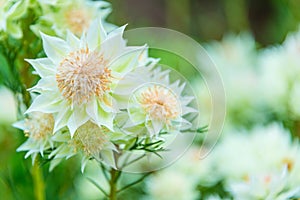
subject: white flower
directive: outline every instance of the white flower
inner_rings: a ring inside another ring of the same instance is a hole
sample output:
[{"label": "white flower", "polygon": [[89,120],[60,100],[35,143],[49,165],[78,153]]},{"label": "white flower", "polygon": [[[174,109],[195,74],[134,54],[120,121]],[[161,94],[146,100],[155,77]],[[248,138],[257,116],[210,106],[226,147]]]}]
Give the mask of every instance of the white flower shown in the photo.
[{"label": "white flower", "polygon": [[[220,42],[213,42],[206,45],[206,49],[209,55],[215,63],[219,71],[223,81],[226,94],[226,102],[228,117],[229,121],[237,124],[255,122],[260,117],[258,109],[261,103],[260,94],[261,94],[259,82],[260,78],[257,66],[257,55],[255,47],[255,39],[249,34],[244,33],[239,35],[233,35],[233,34],[225,36]],[[207,98],[208,97],[203,97],[200,99]]]},{"label": "white flower", "polygon": [[281,170],[285,167],[287,168],[287,181],[281,186],[288,190],[294,190],[299,186],[300,182],[299,174],[300,170],[299,163],[299,155],[300,151],[298,143],[291,143],[290,133],[277,124],[274,124],[267,127],[258,127],[247,133],[236,133],[236,131],[232,131],[233,133],[226,135],[221,142],[212,153],[216,168],[215,172],[220,178],[223,179],[227,188],[231,188],[231,184],[237,182],[243,182],[250,179],[250,177],[256,177],[261,174],[266,174],[266,172],[273,172],[278,175],[281,174]]},{"label": "white flower", "polygon": [[78,128],[89,120],[91,120],[99,126],[103,125],[112,130],[113,130],[113,121],[115,114],[118,110],[112,97],[112,93],[118,82],[126,73],[131,71],[139,65],[139,59],[146,47],[127,47],[125,42],[122,36],[125,26],[117,29],[107,34],[102,27],[101,22],[96,20],[91,26],[87,33],[79,39],[69,32],[66,41],[61,39],[42,34],[43,45],[47,58],[31,59],[27,60],[34,68],[41,79],[36,86],[30,91],[39,93],[39,96],[34,100],[27,113],[34,111],[39,111],[47,113],[53,113],[55,118],[55,123],[54,132],[65,126],[69,128],[72,137]]},{"label": "white flower", "polygon": [[181,200],[190,200],[197,199],[197,194],[198,196],[195,186],[196,186],[194,182],[188,177],[184,174],[177,171],[176,170],[166,169],[165,171],[161,171],[156,174],[149,179],[147,185],[148,191],[150,195],[150,199],[168,200],[172,199]]},{"label": "white flower", "polygon": [[[146,127],[151,137],[152,136],[157,136],[162,131],[178,131],[187,129],[191,127],[191,123],[183,117],[189,114],[198,112],[195,109],[189,106],[190,103],[193,99],[193,97],[182,94],[185,87],[185,83],[181,83],[179,79],[173,83],[170,83],[168,70],[162,72],[160,68],[153,68],[153,66],[149,66],[147,67],[141,67],[133,72],[128,74],[124,80],[119,83],[125,85],[128,87],[117,88],[115,92],[116,96],[120,103],[120,107],[126,108],[129,114],[130,119],[125,127],[137,127],[139,126]],[[121,101],[126,99],[123,105]],[[155,65],[155,61],[152,65]],[[123,95],[123,98],[119,97]]]},{"label": "white flower", "polygon": [[39,153],[43,156],[44,156],[44,151],[52,149],[54,146],[54,141],[52,140],[54,124],[54,119],[52,115],[50,114],[46,114],[38,112],[34,112],[29,115],[29,117],[21,121],[15,123],[14,126],[24,131],[25,135],[29,138],[16,150],[19,151],[28,151],[25,156],[25,158],[32,156],[32,162],[34,162],[36,157]]},{"label": "white flower", "polygon": [[244,180],[245,181],[231,183],[230,190],[234,197],[234,199],[241,200],[263,199],[268,200],[284,200],[299,197],[300,193],[300,186],[293,188],[294,189],[287,188],[287,184],[289,177],[288,171],[287,167],[284,167],[279,174],[279,172],[269,172],[261,174],[255,176],[251,176]]},{"label": "white flower", "polygon": [[148,178],[147,187],[151,199],[199,199],[200,195],[202,200],[205,196],[201,196],[201,192],[196,189],[198,185],[209,187],[215,184],[219,179],[214,173],[212,166],[212,161],[210,155],[204,159],[200,159],[202,152],[199,147],[192,146],[187,152],[172,165],[165,168],[158,172],[152,177]]},{"label": "white flower", "polygon": [[111,141],[110,143],[110,131],[104,127],[100,127],[92,122],[88,121],[77,129],[73,138],[70,138],[70,135],[67,133],[59,133],[52,137],[53,140],[59,143],[58,148],[51,152],[52,153],[48,156],[53,159],[50,166],[50,171],[57,165],[65,158],[67,159],[79,153],[82,155],[81,167],[82,173],[87,163],[91,158],[95,158],[98,162],[103,162],[110,166],[115,167],[114,155],[113,151],[117,151],[115,147]]},{"label": "white flower", "polygon": [[264,87],[264,93],[261,93],[265,100],[265,104],[274,112],[275,111],[280,118],[287,118],[296,119],[300,117],[300,105],[298,100],[299,96],[300,82],[299,83],[300,71],[299,51],[300,41],[300,30],[298,32],[287,36],[284,42],[281,46],[272,47],[265,50],[261,53],[260,59],[260,63],[262,70],[262,84]]},{"label": "white flower", "polygon": [[42,8],[43,12],[37,24],[30,27],[38,36],[41,29],[48,34],[54,34],[60,36],[65,36],[68,29],[75,35],[79,36],[89,28],[95,18],[101,18],[103,24],[106,30],[111,30],[116,27],[104,21],[104,20],[111,11],[110,3],[103,1],[79,0],[68,0],[64,1],[60,0],[53,1],[45,0],[38,0]]}]

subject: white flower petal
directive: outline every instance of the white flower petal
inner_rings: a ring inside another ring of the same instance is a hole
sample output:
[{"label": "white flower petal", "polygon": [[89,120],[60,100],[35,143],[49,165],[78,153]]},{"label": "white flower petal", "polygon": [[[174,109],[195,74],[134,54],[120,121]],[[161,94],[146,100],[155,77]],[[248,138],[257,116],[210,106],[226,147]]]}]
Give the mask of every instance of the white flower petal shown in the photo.
[{"label": "white flower petal", "polygon": [[51,159],[49,170],[50,173],[58,164],[60,164],[63,159],[61,158],[57,158],[52,160]]},{"label": "white flower petal", "polygon": [[22,121],[18,121],[13,124],[13,127],[23,130],[25,130],[26,129],[25,122],[24,120],[20,120]]},{"label": "white flower petal", "polygon": [[126,45],[126,41],[124,40],[122,36],[125,28],[127,27],[125,26],[121,26],[123,27],[118,28],[110,33],[109,33],[107,37],[102,43],[100,47],[100,52],[103,53],[105,59],[110,60],[119,56],[124,50]]},{"label": "white flower petal", "polygon": [[51,91],[53,92],[58,91],[57,85],[54,79],[55,78],[50,76],[43,78],[39,80],[37,84],[33,87],[27,90],[31,92],[36,92],[41,93],[43,91]]},{"label": "white flower petal", "polygon": [[37,111],[45,113],[54,113],[60,111],[60,105],[61,99],[58,99],[54,93],[53,95],[47,94],[43,94],[36,97],[33,102],[29,108],[25,113],[26,114],[30,113],[31,112]]},{"label": "white flower petal", "polygon": [[89,118],[84,108],[78,108],[76,107],[70,117],[67,123],[69,130],[72,138],[74,135],[74,134],[78,127],[79,127],[85,123],[89,120]]},{"label": "white flower petal", "polygon": [[100,156],[105,164],[106,164],[111,167],[116,169],[116,165],[114,156],[114,152],[111,150],[102,150],[100,154],[101,154]]},{"label": "white flower petal", "polygon": [[104,29],[100,19],[96,19],[98,20],[94,20],[90,26],[90,27],[87,33],[87,42],[88,46],[92,51],[94,50],[101,45],[101,44],[105,39],[107,36],[106,32]]},{"label": "white flower petal", "polygon": [[60,62],[69,54],[70,50],[70,48],[67,43],[63,40],[59,38],[51,36],[41,33],[41,35],[43,43],[43,47],[45,52],[47,56],[55,65],[59,65]]},{"label": "white flower petal", "polygon": [[131,71],[135,68],[140,67],[138,61],[140,56],[144,50],[145,50],[146,46],[142,46],[144,47],[131,48],[131,50],[124,52],[112,61],[112,63],[110,63],[109,68],[116,72],[118,72],[124,74],[124,75]]},{"label": "white flower petal", "polygon": [[60,110],[60,112],[59,112],[55,115],[54,116],[55,119],[54,130],[53,132],[55,133],[56,132],[62,128],[66,126],[67,126],[68,121],[72,113],[71,109],[70,111],[66,105],[64,108],[64,110]]},{"label": "white flower petal", "polygon": [[37,59],[25,59],[25,61],[29,62],[41,78],[43,78],[47,76],[54,76],[55,74],[55,66],[51,60],[47,58],[41,58]]},{"label": "white flower petal", "polygon": [[79,49],[80,47],[80,42],[79,38],[76,37],[72,32],[68,30],[67,33],[67,35],[66,40],[69,46],[73,49]]}]

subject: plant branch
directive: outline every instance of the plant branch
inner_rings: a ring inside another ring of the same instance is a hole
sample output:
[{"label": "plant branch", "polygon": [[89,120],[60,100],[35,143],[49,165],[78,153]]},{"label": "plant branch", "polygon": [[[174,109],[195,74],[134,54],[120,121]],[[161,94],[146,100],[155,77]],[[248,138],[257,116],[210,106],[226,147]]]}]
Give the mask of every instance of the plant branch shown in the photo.
[{"label": "plant branch", "polygon": [[150,172],[146,174],[142,176],[142,177],[135,181],[123,187],[116,192],[121,192],[133,186],[134,185],[138,184],[139,183],[145,179],[147,177],[153,173],[151,172]]},{"label": "plant branch", "polygon": [[108,196],[108,195],[106,191],[97,183],[92,179],[90,178],[87,179],[96,186],[107,198]]}]

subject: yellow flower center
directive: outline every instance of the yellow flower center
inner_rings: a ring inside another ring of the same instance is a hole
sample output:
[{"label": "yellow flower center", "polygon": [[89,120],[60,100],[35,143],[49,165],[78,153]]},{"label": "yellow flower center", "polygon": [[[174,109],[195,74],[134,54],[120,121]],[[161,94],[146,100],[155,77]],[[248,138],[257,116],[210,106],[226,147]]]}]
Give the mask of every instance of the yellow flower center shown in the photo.
[{"label": "yellow flower center", "polygon": [[64,16],[65,18],[65,23],[70,30],[75,34],[79,36],[83,33],[83,31],[87,29],[89,26],[91,21],[91,17],[90,13],[85,10],[81,8],[71,8],[71,9],[66,11]]},{"label": "yellow flower center", "polygon": [[89,52],[89,48],[86,48],[70,53],[60,64],[57,70],[56,79],[58,87],[64,98],[78,105],[89,101],[91,97],[96,96],[102,98],[105,93],[110,90],[111,77],[111,70],[107,68],[107,61],[104,60],[103,56],[96,52]]},{"label": "yellow flower center", "polygon": [[53,134],[54,123],[54,119],[52,115],[50,114],[46,114],[38,112],[34,112],[28,119],[25,119],[25,125],[26,129],[24,131],[25,135],[36,140],[43,139]]},{"label": "yellow flower center", "polygon": [[155,119],[162,120],[168,124],[169,120],[176,119],[180,114],[180,105],[175,95],[168,89],[164,87],[156,85],[149,87],[144,91],[141,94],[140,103],[145,111],[149,114],[151,118]]},{"label": "yellow flower center", "polygon": [[80,151],[79,150],[83,151],[86,155],[91,156],[95,155],[98,156],[104,145],[109,141],[106,132],[109,131],[104,128],[101,128],[95,124],[89,121],[80,127],[79,127],[75,133],[74,137],[72,140],[72,144],[76,151]]}]

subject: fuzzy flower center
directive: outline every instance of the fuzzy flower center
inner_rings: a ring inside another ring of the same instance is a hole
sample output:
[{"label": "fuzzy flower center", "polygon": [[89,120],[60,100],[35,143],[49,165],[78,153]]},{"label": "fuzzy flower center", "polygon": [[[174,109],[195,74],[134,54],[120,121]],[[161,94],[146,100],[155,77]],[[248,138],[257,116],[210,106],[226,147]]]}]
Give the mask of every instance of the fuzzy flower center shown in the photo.
[{"label": "fuzzy flower center", "polygon": [[95,124],[89,121],[80,127],[79,127],[75,133],[73,140],[72,138],[72,143],[76,151],[82,150],[85,154],[89,156],[98,155],[103,148],[105,144],[109,141],[107,136],[106,134],[107,130],[105,128],[101,128]]},{"label": "fuzzy flower center", "polygon": [[162,120],[167,123],[170,120],[175,119],[179,117],[180,111],[180,105],[175,95],[168,89],[164,87],[156,85],[149,87],[144,91],[141,94],[141,96],[140,103],[145,111],[149,114],[151,118],[155,119]]},{"label": "fuzzy flower center", "polygon": [[77,105],[88,102],[93,96],[98,96],[96,97],[102,98],[106,92],[110,90],[111,77],[111,70],[107,68],[107,61],[104,60],[103,56],[96,52],[90,52],[88,48],[85,48],[71,53],[61,62],[57,70],[56,79],[58,87],[64,98]]},{"label": "fuzzy flower center", "polygon": [[73,8],[71,9],[66,11],[64,16],[67,27],[75,34],[79,36],[83,33],[83,31],[87,29],[89,27],[91,19],[90,13],[89,13],[85,10],[81,8]]},{"label": "fuzzy flower center", "polygon": [[26,129],[24,131],[25,135],[36,140],[44,139],[53,134],[54,123],[54,119],[52,115],[50,114],[46,114],[38,112],[34,112],[28,119],[25,119],[25,125]]}]

